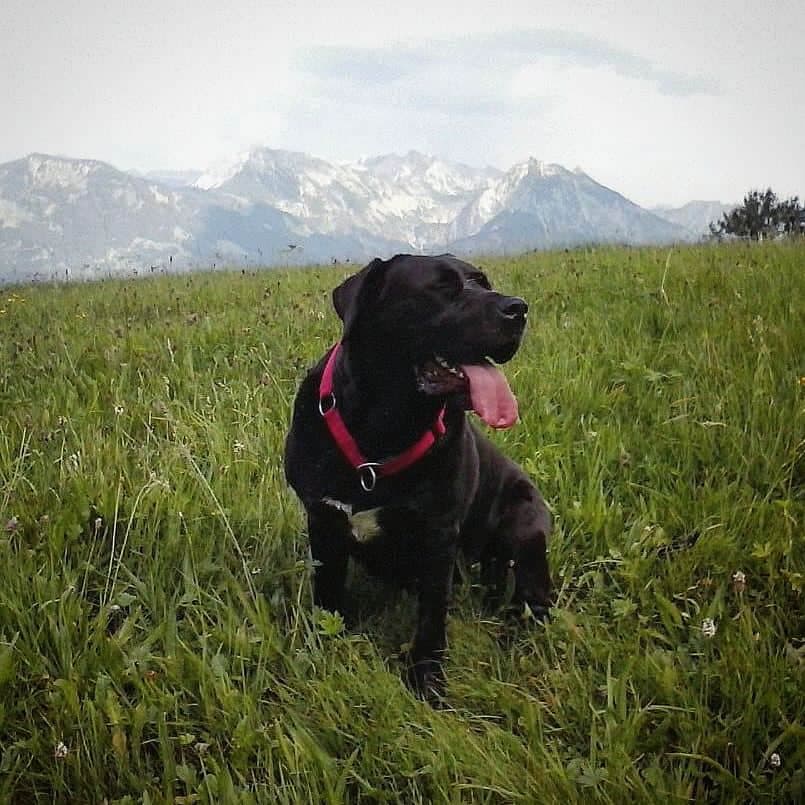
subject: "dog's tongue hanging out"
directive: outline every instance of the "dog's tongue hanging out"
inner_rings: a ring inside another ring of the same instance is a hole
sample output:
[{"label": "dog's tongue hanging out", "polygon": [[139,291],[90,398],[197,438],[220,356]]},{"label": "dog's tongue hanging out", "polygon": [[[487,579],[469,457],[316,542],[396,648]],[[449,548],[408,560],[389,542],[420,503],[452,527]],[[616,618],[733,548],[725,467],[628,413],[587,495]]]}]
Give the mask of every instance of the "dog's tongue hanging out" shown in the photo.
[{"label": "dog's tongue hanging out", "polygon": [[469,381],[471,404],[473,409],[487,425],[494,428],[503,429],[513,426],[518,421],[518,408],[516,400],[503,373],[495,366],[490,363],[461,365],[461,368]]}]

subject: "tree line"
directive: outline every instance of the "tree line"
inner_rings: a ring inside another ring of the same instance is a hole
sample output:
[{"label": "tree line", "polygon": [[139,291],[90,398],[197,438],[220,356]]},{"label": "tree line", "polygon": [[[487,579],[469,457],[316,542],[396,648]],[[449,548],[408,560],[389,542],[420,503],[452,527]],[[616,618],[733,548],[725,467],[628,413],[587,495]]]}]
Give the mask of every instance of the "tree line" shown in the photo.
[{"label": "tree line", "polygon": [[805,209],[797,196],[782,200],[769,188],[764,191],[754,190],[747,193],[744,197],[743,203],[721,217],[718,222],[711,222],[709,226],[711,234],[714,238],[721,239],[727,235],[746,237],[757,240],[784,235],[805,234]]}]

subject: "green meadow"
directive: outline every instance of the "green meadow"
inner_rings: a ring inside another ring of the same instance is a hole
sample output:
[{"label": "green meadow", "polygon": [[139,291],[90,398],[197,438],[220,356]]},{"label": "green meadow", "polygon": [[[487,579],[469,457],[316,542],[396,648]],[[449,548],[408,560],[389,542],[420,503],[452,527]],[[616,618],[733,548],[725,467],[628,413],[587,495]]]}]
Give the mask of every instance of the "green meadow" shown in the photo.
[{"label": "green meadow", "polygon": [[494,437],[540,486],[556,520],[549,558],[559,598],[550,624],[515,623],[484,610],[476,567],[460,566],[449,621],[448,708],[437,711],[413,697],[400,680],[400,656],[412,634],[416,600],[354,572],[350,584],[356,610],[347,619],[312,607],[310,562],[300,507],[284,482],[281,459],[290,406],[299,379],[339,334],[329,294],[350,268],[199,274],[86,284],[2,289],[0,300],[0,803],[68,803],[544,803],[803,802],[805,786],[805,244],[768,243],[661,249],[589,249],[480,261],[499,289],[524,296],[532,306],[525,345],[505,370],[520,403],[521,424]]}]

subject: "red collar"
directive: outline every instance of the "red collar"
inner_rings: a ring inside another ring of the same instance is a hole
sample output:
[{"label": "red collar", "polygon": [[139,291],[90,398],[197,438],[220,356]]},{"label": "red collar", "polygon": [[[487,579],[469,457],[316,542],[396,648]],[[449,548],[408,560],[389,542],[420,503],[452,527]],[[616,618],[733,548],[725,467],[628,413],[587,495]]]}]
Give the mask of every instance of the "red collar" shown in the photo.
[{"label": "red collar", "polygon": [[361,487],[367,492],[371,492],[374,488],[378,477],[385,477],[399,473],[413,465],[429,451],[439,437],[445,433],[444,419],[446,407],[442,407],[431,429],[425,432],[420,439],[400,454],[384,461],[372,461],[364,457],[357,443],[348,430],[337,408],[333,385],[334,368],[341,346],[340,341],[332,348],[320,381],[318,407],[331,435],[344,456],[354,469],[358,471]]}]

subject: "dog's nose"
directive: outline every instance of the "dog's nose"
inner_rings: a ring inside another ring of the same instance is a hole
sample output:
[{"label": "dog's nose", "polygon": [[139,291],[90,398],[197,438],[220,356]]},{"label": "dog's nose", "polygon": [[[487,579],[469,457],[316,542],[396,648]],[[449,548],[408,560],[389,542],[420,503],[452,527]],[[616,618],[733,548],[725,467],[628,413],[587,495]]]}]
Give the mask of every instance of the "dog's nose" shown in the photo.
[{"label": "dog's nose", "polygon": [[523,320],[527,317],[528,305],[522,298],[516,297],[502,297],[498,303],[498,308],[501,314],[510,319],[519,319]]}]

